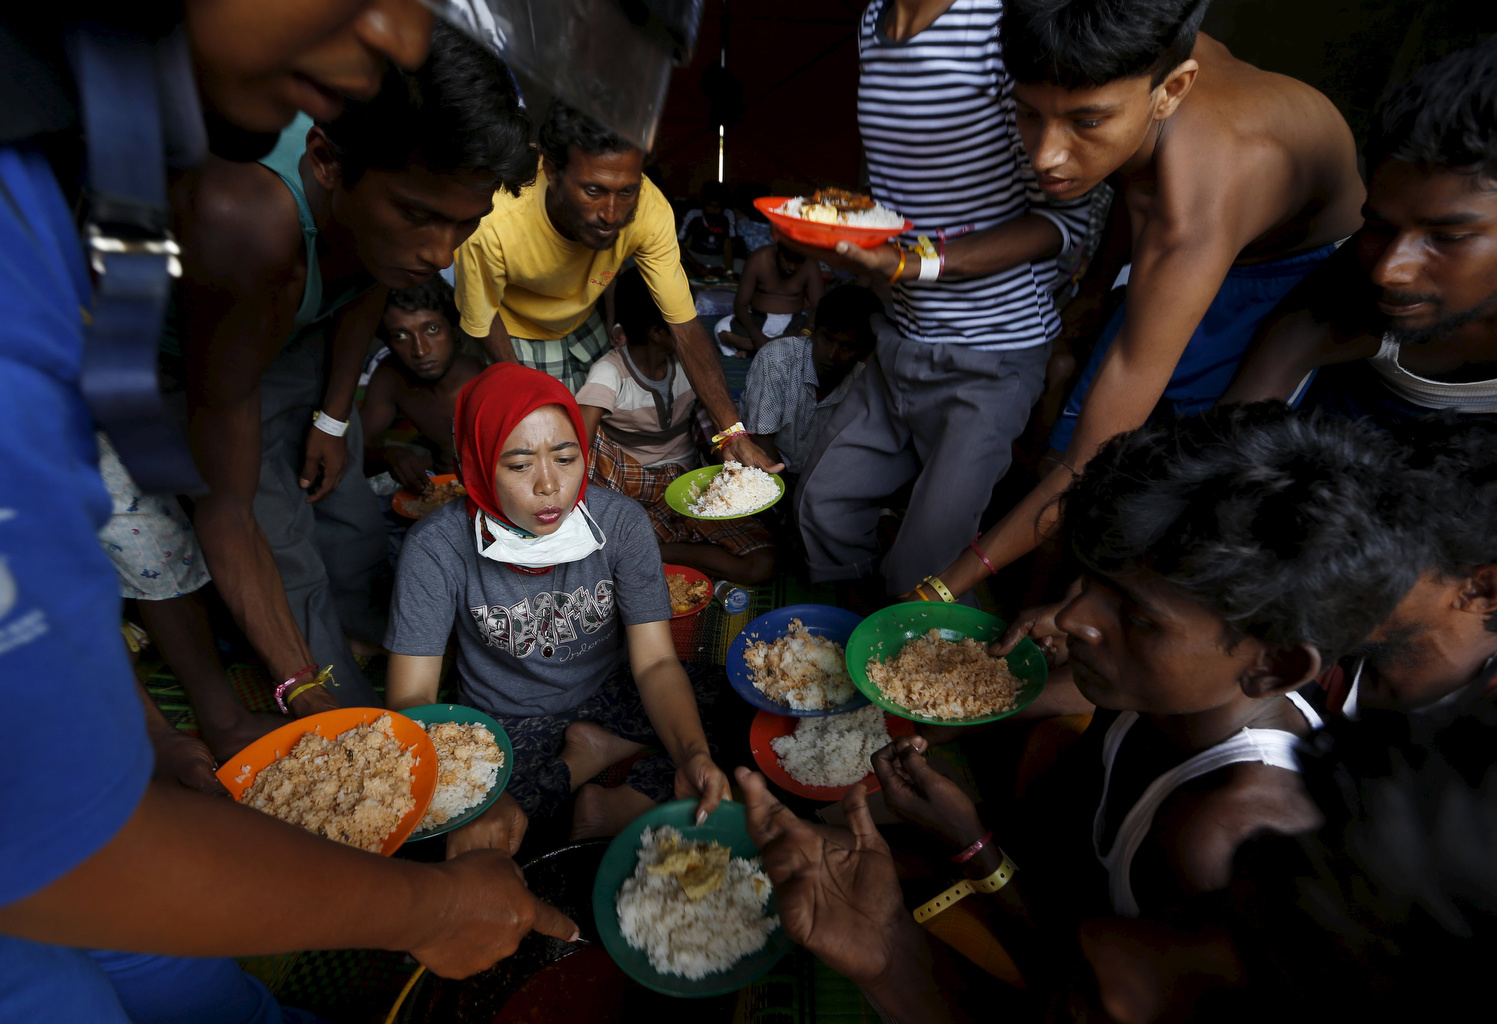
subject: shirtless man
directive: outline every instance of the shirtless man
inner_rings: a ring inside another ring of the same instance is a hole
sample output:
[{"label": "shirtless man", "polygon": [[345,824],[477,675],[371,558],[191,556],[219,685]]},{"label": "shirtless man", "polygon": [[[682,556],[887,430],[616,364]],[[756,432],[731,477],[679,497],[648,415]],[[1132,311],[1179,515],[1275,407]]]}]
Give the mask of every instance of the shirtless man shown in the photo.
[{"label": "shirtless man", "polygon": [[1458,416],[1497,414],[1497,102],[1489,85],[1497,71],[1497,40],[1490,40],[1424,68],[1385,98],[1375,111],[1365,154],[1369,177],[1365,225],[1354,240],[1283,302],[1260,333],[1222,401],[1290,398],[1313,373],[1301,404],[1397,426],[1441,409]]},{"label": "shirtless man", "polygon": [[[1214,403],[1227,386],[1257,325],[1277,301],[1356,229],[1364,194],[1351,131],[1330,101],[1304,83],[1259,70],[1233,57],[1222,44],[1197,32],[1207,4],[1194,0],[1138,0],[1104,5],[1091,0],[1014,0],[1006,4],[1000,30],[1014,85],[1020,131],[1043,192],[1057,198],[1080,196],[1105,179],[1117,190],[1113,231],[1132,239],[1127,301],[1104,331],[1050,440],[1059,462],[1025,499],[969,549],[939,575],[944,588],[927,584],[916,589],[930,599],[966,592],[980,579],[1033,549],[1056,529],[1053,501],[1107,439],[1146,422],[1163,400],[1177,413],[1197,413]],[[1092,287],[1107,288],[1118,266],[1094,265]]]},{"label": "shirtless man", "polygon": [[757,249],[747,258],[734,303],[735,314],[718,322],[715,332],[724,353],[752,355],[775,338],[800,332],[804,328],[814,328],[815,309],[823,293],[819,263],[799,251],[777,244]]},{"label": "shirtless man", "polygon": [[361,414],[367,437],[379,438],[400,415],[412,420],[427,444],[420,446],[401,443],[384,443],[381,453],[396,481],[413,493],[424,494],[432,488],[427,472],[454,473],[453,421],[458,393],[483,367],[476,358],[456,350],[454,331],[458,316],[451,287],[438,276],[419,286],[391,293],[377,335],[384,340],[395,358],[383,361],[370,378]]}]

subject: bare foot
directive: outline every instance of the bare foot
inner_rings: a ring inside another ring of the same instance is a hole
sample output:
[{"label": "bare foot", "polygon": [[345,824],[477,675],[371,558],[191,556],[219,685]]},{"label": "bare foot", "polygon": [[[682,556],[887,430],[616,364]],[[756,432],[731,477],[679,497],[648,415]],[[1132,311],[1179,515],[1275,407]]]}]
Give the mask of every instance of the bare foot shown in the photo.
[{"label": "bare foot", "polygon": [[215,758],[222,763],[267,733],[288,723],[292,719],[275,714],[250,712],[246,711],[224,727],[211,726],[203,722],[199,722],[199,731]]},{"label": "bare foot", "polygon": [[597,724],[589,721],[579,721],[567,726],[564,735],[564,745],[559,755],[569,768],[573,793],[600,772],[645,748],[644,744],[624,739],[609,732]]},{"label": "bare foot", "polygon": [[586,784],[577,793],[571,837],[573,841],[588,838],[614,836],[638,816],[655,806],[655,801],[627,785],[606,789],[594,784]]}]

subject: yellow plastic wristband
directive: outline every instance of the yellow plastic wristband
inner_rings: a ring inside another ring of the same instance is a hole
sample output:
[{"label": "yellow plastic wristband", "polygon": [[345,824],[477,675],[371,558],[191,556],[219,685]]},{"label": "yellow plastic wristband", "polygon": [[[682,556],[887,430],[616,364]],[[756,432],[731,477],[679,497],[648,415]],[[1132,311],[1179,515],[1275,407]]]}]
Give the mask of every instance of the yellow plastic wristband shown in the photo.
[{"label": "yellow plastic wristband", "polygon": [[332,666],[330,665],[320,671],[312,681],[304,684],[292,691],[285,699],[288,706],[299,696],[312,688],[320,686],[326,688],[328,683],[332,678]]},{"label": "yellow plastic wristband", "polygon": [[947,586],[939,577],[933,576],[928,576],[922,582],[929,585],[941,598],[944,603],[954,603],[956,598]]},{"label": "yellow plastic wristband", "polygon": [[978,880],[964,879],[913,911],[913,917],[917,923],[924,923],[974,892],[994,893],[1003,888],[1013,877],[1017,869],[1005,853],[1002,863],[997,870],[985,878]]},{"label": "yellow plastic wristband", "polygon": [[720,445],[731,437],[747,434],[748,432],[740,420],[724,430],[723,432],[713,435],[712,440],[714,445]]}]

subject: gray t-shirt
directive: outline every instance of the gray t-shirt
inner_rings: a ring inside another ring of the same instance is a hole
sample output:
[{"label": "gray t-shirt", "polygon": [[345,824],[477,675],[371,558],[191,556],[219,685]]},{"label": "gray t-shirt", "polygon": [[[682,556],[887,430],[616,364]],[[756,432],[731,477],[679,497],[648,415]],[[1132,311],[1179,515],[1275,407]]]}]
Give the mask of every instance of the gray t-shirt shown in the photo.
[{"label": "gray t-shirt", "polygon": [[528,575],[477,554],[472,525],[463,501],[453,501],[423,519],[408,531],[399,562],[385,646],[393,653],[416,656],[441,656],[454,627],[458,637],[457,667],[464,700],[488,714],[534,716],[561,713],[583,702],[618,668],[627,653],[623,626],[670,619],[672,612],[654,531],[645,510],[634,500],[599,486],[586,494],[587,508],[606,538],[604,547],[581,560],[556,566],[547,575]]}]

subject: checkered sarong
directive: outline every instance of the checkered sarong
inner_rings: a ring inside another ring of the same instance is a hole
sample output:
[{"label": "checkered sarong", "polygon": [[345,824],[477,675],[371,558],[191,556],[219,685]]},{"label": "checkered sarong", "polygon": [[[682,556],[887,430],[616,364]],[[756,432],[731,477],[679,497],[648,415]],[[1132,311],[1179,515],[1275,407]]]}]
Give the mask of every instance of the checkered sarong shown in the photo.
[{"label": "checkered sarong", "polygon": [[595,308],[577,329],[558,340],[535,340],[512,337],[511,342],[519,363],[542,371],[559,379],[575,394],[586,381],[590,368],[611,347],[600,312]]},{"label": "checkered sarong", "polygon": [[594,438],[589,455],[589,478],[592,483],[612,489],[635,499],[647,510],[659,543],[705,543],[717,545],[737,557],[775,546],[771,534],[752,517],[709,522],[681,516],[666,503],[665,494],[668,485],[687,470],[678,462],[655,467],[644,467],[600,431]]}]

